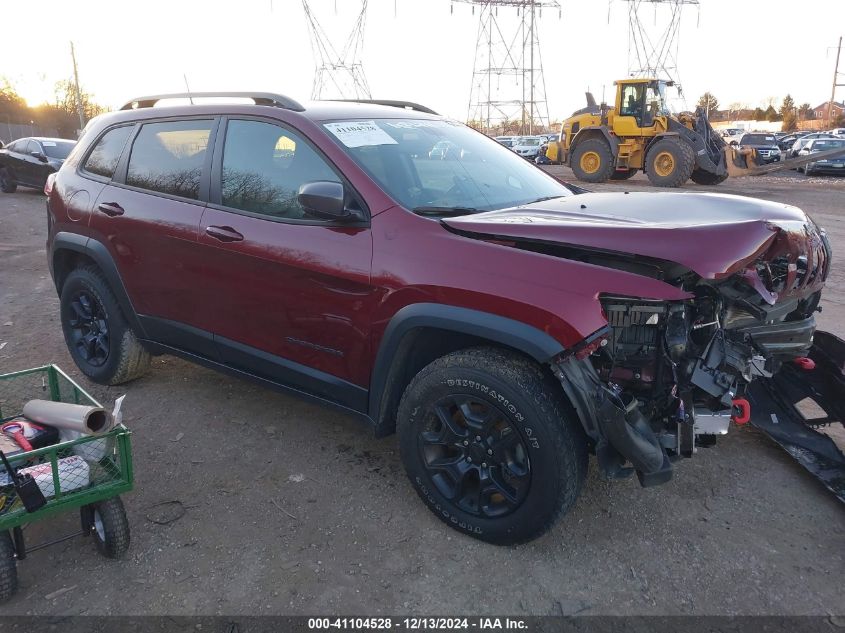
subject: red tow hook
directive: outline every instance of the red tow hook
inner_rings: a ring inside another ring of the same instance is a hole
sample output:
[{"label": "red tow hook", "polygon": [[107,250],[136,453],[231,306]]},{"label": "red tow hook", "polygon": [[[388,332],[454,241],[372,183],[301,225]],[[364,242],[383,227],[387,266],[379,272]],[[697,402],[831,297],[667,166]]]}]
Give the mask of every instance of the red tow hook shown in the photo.
[{"label": "red tow hook", "polygon": [[749,422],[751,417],[751,406],[747,399],[743,398],[736,398],[731,401],[734,408],[739,410],[739,412],[734,411],[731,417],[731,420],[738,425],[743,425]]},{"label": "red tow hook", "polygon": [[815,369],[815,364],[814,360],[808,357],[798,357],[792,361],[800,368],[806,371],[809,371]]}]

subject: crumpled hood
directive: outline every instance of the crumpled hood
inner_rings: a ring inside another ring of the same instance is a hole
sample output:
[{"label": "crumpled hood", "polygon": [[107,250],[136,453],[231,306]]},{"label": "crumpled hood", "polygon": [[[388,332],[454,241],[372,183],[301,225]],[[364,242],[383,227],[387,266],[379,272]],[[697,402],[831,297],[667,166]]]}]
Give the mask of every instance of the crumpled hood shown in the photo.
[{"label": "crumpled hood", "polygon": [[602,192],[577,195],[506,209],[444,219],[443,223],[457,231],[493,237],[563,244],[619,253],[634,254],[678,263],[707,279],[715,279],[735,273],[765,252],[779,236],[789,243],[794,258],[809,248],[811,234],[817,236],[819,231],[802,210],[794,206],[734,195],[669,192]]}]

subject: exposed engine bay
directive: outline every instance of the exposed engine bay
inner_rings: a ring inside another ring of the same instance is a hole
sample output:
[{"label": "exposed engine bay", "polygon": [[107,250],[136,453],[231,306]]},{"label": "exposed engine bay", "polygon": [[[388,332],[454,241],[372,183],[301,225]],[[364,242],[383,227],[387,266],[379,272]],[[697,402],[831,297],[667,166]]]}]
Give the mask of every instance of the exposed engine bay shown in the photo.
[{"label": "exposed engine bay", "polygon": [[[714,445],[717,437],[726,434],[731,420],[742,425],[750,420],[751,406],[745,395],[753,380],[773,377],[785,363],[802,362],[812,346],[821,287],[830,269],[830,248],[823,233],[809,223],[800,249],[785,236],[745,268],[721,280],[704,279],[674,264],[661,268],[660,273],[678,274],[669,282],[686,290],[694,297],[685,301],[663,301],[604,295],[600,300],[609,325],[572,350],[555,367],[571,400],[592,419],[597,458],[605,476],[620,477],[636,472],[643,485],[660,484],[671,478],[671,461],[679,457],[690,457],[698,447]],[[623,269],[623,258],[601,263]],[[632,269],[642,274],[642,263],[631,261]],[[572,386],[589,395],[576,395]],[[594,256],[584,253],[585,262]]]},{"label": "exposed engine bay", "polygon": [[[800,363],[811,351],[821,291],[831,268],[831,248],[823,231],[801,210],[788,205],[738,196],[688,193],[581,193],[515,208],[444,219],[443,224],[459,234],[550,257],[588,265],[578,273],[630,288],[644,294],[609,292],[593,281],[581,284],[576,277],[567,282],[601,306],[580,304],[582,311],[600,307],[602,326],[552,360],[551,365],[593,445],[601,471],[610,478],[637,474],[643,486],[662,483],[672,478],[672,460],[690,456],[700,447],[711,445],[734,423],[747,423],[753,414],[747,388],[756,380],[770,381],[785,364]],[[619,279],[605,271],[621,272]]]}]

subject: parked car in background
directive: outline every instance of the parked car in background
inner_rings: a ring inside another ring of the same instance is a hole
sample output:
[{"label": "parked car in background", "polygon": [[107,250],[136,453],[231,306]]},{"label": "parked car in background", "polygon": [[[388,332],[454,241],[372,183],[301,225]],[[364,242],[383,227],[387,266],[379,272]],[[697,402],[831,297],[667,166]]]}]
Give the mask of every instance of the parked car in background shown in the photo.
[{"label": "parked car in background", "polygon": [[802,134],[796,133],[791,133],[778,136],[776,134],[777,142],[778,146],[784,154],[788,153],[795,141],[802,136]]},{"label": "parked car in background", "polygon": [[815,173],[832,173],[845,174],[845,137],[841,138],[824,138],[812,139],[799,151],[799,156],[805,156],[820,152],[824,152],[839,148],[843,148],[843,154],[835,157],[824,159],[809,163],[798,169],[808,175]]},{"label": "parked car in background", "polygon": [[822,138],[837,138],[837,137],[827,132],[819,132],[807,134],[796,139],[788,153],[787,157],[795,157],[799,155],[800,150],[804,148],[811,140]]},{"label": "parked car in background", "polygon": [[839,128],[835,128],[829,132],[832,133],[830,134],[837,136],[841,136],[845,137],[845,128],[841,127]]},{"label": "parked car in background", "polygon": [[741,136],[745,133],[745,130],[738,128],[727,128],[721,132],[722,137],[727,143],[732,144],[736,144]]},{"label": "parked car in background", "polygon": [[740,139],[738,144],[742,148],[751,149],[755,149],[760,163],[767,164],[781,160],[781,151],[777,144],[777,140],[773,134],[761,133],[746,133]]},{"label": "parked car in background", "polygon": [[40,137],[28,137],[16,140],[0,150],[0,189],[5,193],[14,193],[19,185],[40,189],[44,189],[49,174],[57,172],[76,144],[74,140]]},{"label": "parked car in background", "polygon": [[527,136],[517,139],[512,148],[518,155],[530,160],[534,160],[539,153],[540,147],[545,143],[547,143],[547,139],[542,136]]},{"label": "parked car in background", "polygon": [[510,136],[498,136],[493,139],[502,145],[508,148],[512,148],[514,144],[518,137]]}]

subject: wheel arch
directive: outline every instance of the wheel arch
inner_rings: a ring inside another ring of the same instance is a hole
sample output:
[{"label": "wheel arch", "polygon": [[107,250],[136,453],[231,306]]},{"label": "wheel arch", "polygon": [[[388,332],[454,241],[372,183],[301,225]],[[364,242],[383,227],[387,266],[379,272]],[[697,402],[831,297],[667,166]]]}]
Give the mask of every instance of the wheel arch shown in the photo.
[{"label": "wheel arch", "polygon": [[56,290],[60,296],[66,277],[76,268],[87,265],[93,265],[103,274],[117,300],[124,315],[139,338],[145,338],[145,334],[118,271],[116,264],[105,245],[97,240],[86,236],[65,232],[59,232],[54,236],[51,247],[50,265]]},{"label": "wheel arch", "polygon": [[556,356],[565,350],[562,344],[548,334],[532,326],[503,316],[461,307],[419,302],[402,308],[391,319],[380,342],[374,365],[370,387],[369,416],[374,422],[376,436],[381,437],[394,433],[396,422],[396,412],[403,392],[415,375],[432,361],[448,353],[470,347],[489,345],[510,349],[522,354],[545,366]]},{"label": "wheel arch", "polygon": [[604,139],[608,144],[614,159],[618,156],[619,139],[611,135],[608,129],[604,126],[590,126],[580,129],[573,139],[567,156],[571,156],[577,145],[586,140],[593,139]]}]

